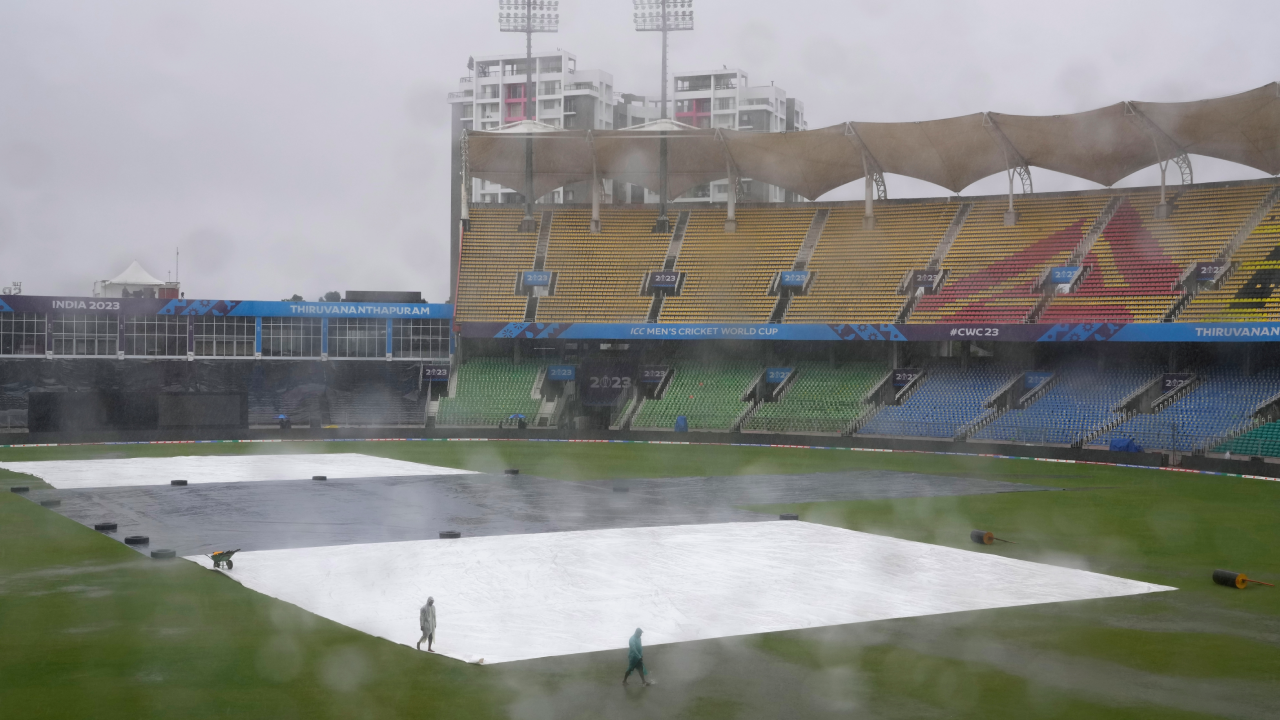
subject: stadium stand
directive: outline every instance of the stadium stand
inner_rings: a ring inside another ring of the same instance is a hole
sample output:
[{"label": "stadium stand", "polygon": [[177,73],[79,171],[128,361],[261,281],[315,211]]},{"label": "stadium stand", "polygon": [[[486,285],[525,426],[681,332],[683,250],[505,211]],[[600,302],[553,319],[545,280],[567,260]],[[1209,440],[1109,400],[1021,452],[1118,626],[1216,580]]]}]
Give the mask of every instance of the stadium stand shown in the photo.
[{"label": "stadium stand", "polygon": [[1178,200],[1172,218],[1155,219],[1159,193],[1138,193],[1126,198],[1083,262],[1091,270],[1075,292],[1054,298],[1040,318],[1040,322],[1159,322],[1184,290],[1177,284],[1182,273],[1192,262],[1213,260],[1271,188],[1259,185],[1233,188],[1188,189]]},{"label": "stadium stand", "polygon": [[644,322],[652,299],[639,293],[645,272],[661,269],[671,236],[650,232],[657,218],[657,210],[618,210],[605,208],[601,210],[602,234],[589,233],[591,214],[589,210],[562,210],[555,213],[544,269],[557,272],[555,295],[540,298],[537,313],[539,322]]},{"label": "stadium stand", "polygon": [[1252,429],[1247,432],[1213,448],[1214,452],[1255,457],[1259,456],[1268,457],[1280,457],[1280,422],[1270,422]]},{"label": "stadium stand", "polygon": [[1177,318],[1184,322],[1275,321],[1280,320],[1280,298],[1273,294],[1280,285],[1280,211],[1273,208],[1272,212],[1257,226],[1234,255],[1233,260],[1237,265],[1219,290],[1202,290]]},{"label": "stadium stand", "polygon": [[767,323],[775,301],[767,292],[774,274],[791,267],[815,214],[812,208],[741,208],[736,211],[737,231],[729,234],[724,231],[726,212],[723,208],[692,211],[675,269],[687,273],[681,294],[665,299],[660,317],[661,322],[682,323],[728,321]]},{"label": "stadium stand", "polygon": [[1251,423],[1252,410],[1260,403],[1280,393],[1280,370],[1268,369],[1247,377],[1237,368],[1211,367],[1193,370],[1203,383],[1155,414],[1138,414],[1127,420],[1096,441],[1106,445],[1110,439],[1131,439],[1146,450],[1158,449],[1188,452],[1219,444],[1215,441]]},{"label": "stadium stand", "polygon": [[330,410],[333,424],[342,427],[382,426],[387,427],[422,427],[424,422],[424,402],[399,394],[394,388],[373,384],[351,391],[330,390]]},{"label": "stadium stand", "polygon": [[351,363],[334,363],[327,393],[329,404],[331,423],[340,427],[390,426],[411,427],[424,426],[426,401],[419,391],[419,368],[415,365],[396,365],[384,363],[381,368],[367,367]]},{"label": "stadium stand", "polygon": [[926,374],[915,391],[901,405],[884,407],[859,430],[859,434],[878,435],[940,437],[951,438],[964,425],[980,416],[985,411],[982,402],[1021,371],[1006,363],[973,360],[969,368],[962,369],[958,360],[948,359],[934,362],[926,368]]},{"label": "stadium stand", "polygon": [[248,403],[249,407],[249,422],[250,426],[277,427],[280,414],[286,415],[292,423],[300,427],[314,421],[318,424],[324,421],[322,410],[327,387],[324,373],[319,366],[311,363],[266,364],[256,364],[249,381]]},{"label": "stadium stand", "polygon": [[762,402],[756,411],[745,420],[742,426],[742,431],[795,433],[842,433],[869,408],[863,401],[863,396],[890,370],[884,362],[849,362],[833,368],[826,362],[801,361],[794,364],[795,377],[777,402]]},{"label": "stadium stand", "polygon": [[1045,444],[1068,445],[1078,440],[1090,432],[1122,418],[1114,409],[1122,400],[1154,378],[1160,370],[1157,365],[1149,363],[1129,363],[1100,372],[1095,361],[1078,360],[1066,362],[1056,369],[1056,384],[1037,401],[1022,410],[1009,410],[974,435],[973,439]]},{"label": "stadium stand", "polygon": [[263,363],[254,365],[248,379],[249,425],[260,427],[277,427],[280,415],[286,415],[295,427],[320,424],[341,427],[387,426],[422,427],[425,420],[425,400],[419,391],[420,369],[417,364],[397,364],[331,363],[323,365],[315,363]]},{"label": "stadium stand", "polygon": [[909,318],[910,323],[960,322],[1023,322],[1041,296],[1030,287],[1045,268],[1060,264],[1070,255],[1110,200],[1106,194],[1048,196],[1024,196],[1013,201],[1020,220],[1013,226],[1004,226],[1005,203],[1001,201],[981,201],[971,211],[961,231],[942,262],[942,267],[948,274],[944,286],[936,293],[922,298]]},{"label": "stadium stand", "polygon": [[531,421],[536,416],[541,404],[540,400],[532,397],[534,384],[545,367],[545,363],[526,361],[517,365],[509,358],[487,357],[474,357],[457,368],[456,395],[440,399],[437,426],[494,426],[515,414],[523,414]]},{"label": "stadium stand", "polygon": [[514,293],[520,272],[532,269],[537,248],[537,234],[515,232],[523,215],[520,209],[495,209],[473,212],[469,230],[462,239],[455,318],[460,321],[492,321],[517,322],[523,320],[527,298]]},{"label": "stadium stand", "polygon": [[876,205],[876,227],[872,230],[862,229],[863,211],[861,204],[833,209],[807,268],[815,277],[807,295],[793,297],[784,321],[798,323],[873,323],[893,322],[906,297],[897,293],[898,282],[911,269],[924,268],[961,204],[934,201],[925,203],[883,203]]},{"label": "stadium stand", "polygon": [[640,406],[631,425],[633,429],[673,429],[678,416],[686,416],[689,430],[730,430],[749,405],[741,399],[763,369],[758,363],[740,362],[711,362],[703,363],[687,360],[677,360],[671,366],[672,375],[662,399],[648,399]]}]

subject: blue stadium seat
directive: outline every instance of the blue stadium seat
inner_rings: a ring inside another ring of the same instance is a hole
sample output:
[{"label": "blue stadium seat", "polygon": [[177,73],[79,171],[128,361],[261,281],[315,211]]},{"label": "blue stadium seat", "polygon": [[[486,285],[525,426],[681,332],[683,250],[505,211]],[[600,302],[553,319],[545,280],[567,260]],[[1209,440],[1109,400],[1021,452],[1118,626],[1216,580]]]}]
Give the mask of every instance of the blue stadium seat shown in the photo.
[{"label": "blue stadium seat", "polygon": [[859,434],[876,435],[939,437],[952,438],[958,429],[987,411],[981,404],[1003,385],[1022,371],[1007,363],[974,360],[968,369],[962,370],[957,359],[938,360],[926,368],[926,376],[920,381],[920,385],[902,405],[885,407],[870,421],[859,430]]}]

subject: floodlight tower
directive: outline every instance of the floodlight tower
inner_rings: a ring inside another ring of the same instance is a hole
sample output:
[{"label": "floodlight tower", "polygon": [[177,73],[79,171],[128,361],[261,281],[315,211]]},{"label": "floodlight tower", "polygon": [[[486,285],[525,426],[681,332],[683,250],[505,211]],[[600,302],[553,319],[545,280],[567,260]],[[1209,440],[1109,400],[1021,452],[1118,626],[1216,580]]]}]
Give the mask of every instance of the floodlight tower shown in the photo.
[{"label": "floodlight tower", "polygon": [[[524,119],[536,118],[536,106],[533,83],[532,34],[542,32],[558,32],[559,20],[558,8],[559,0],[499,0],[499,23],[501,32],[520,32],[526,34],[526,80],[524,92],[525,109]],[[531,136],[526,139],[525,154],[525,215],[520,224],[518,232],[534,232],[537,228],[533,215],[534,193],[533,168],[533,141]]]},{"label": "floodlight tower", "polygon": [[[668,33],[672,31],[692,30],[694,26],[693,0],[634,0],[634,19],[637,31],[662,32],[661,73],[662,77],[660,118],[667,119],[668,85],[667,60],[668,50]],[[653,232],[665,233],[671,231],[667,215],[668,173],[668,152],[666,134],[664,130],[660,143],[660,190],[659,194],[660,215]]]}]

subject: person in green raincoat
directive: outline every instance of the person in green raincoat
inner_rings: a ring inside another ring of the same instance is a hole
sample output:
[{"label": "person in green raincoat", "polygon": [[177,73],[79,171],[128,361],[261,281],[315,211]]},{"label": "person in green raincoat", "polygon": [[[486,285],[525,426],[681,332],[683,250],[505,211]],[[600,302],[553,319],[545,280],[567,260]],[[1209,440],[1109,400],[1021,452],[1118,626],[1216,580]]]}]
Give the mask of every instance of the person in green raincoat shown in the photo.
[{"label": "person in green raincoat", "polygon": [[629,663],[627,670],[622,681],[623,685],[627,685],[630,674],[634,671],[638,669],[640,673],[643,685],[648,686],[654,684],[647,677],[647,672],[644,666],[642,645],[641,641],[642,629],[638,628],[628,641],[629,651],[628,655]]}]

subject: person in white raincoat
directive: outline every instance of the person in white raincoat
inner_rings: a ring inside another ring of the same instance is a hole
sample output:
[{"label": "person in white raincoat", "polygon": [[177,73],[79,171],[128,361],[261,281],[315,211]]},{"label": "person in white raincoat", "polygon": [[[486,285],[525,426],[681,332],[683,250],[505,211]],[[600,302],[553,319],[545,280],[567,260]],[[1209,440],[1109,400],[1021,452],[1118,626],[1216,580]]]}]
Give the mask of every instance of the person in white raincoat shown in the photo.
[{"label": "person in white raincoat", "polygon": [[420,608],[420,626],[422,631],[422,635],[416,645],[417,649],[421,650],[421,644],[424,640],[428,642],[428,652],[434,652],[432,649],[437,622],[436,617],[436,611],[433,597],[429,597],[425,605]]}]

